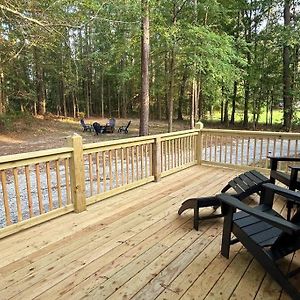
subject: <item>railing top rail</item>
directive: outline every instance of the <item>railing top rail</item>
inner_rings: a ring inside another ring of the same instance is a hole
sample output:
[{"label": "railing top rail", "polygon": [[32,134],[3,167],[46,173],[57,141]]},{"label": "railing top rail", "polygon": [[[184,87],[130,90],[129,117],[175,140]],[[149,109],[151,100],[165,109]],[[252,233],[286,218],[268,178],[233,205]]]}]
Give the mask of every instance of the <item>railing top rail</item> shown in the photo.
[{"label": "railing top rail", "polygon": [[191,133],[199,132],[199,129],[192,129],[190,130],[185,130],[173,132],[147,136],[135,137],[118,140],[113,140],[95,143],[84,144],[83,147],[84,150],[89,150],[89,149],[105,147],[110,146],[114,146],[139,142],[144,141],[148,141],[149,143],[153,143],[155,138],[165,138],[174,136],[178,136],[185,135]]},{"label": "railing top rail", "polygon": [[296,139],[300,138],[300,133],[277,132],[261,131],[257,131],[239,130],[211,129],[202,129],[201,131],[204,133],[216,133],[224,135],[236,136],[240,135],[241,136],[247,136],[266,137],[275,137],[282,138],[280,137]]},{"label": "railing top rail", "polygon": [[36,158],[45,157],[53,155],[69,153],[73,151],[73,147],[64,147],[60,148],[57,148],[45,150],[36,151],[24,153],[10,155],[0,156],[0,164],[6,163],[9,162],[14,162],[31,159]]}]

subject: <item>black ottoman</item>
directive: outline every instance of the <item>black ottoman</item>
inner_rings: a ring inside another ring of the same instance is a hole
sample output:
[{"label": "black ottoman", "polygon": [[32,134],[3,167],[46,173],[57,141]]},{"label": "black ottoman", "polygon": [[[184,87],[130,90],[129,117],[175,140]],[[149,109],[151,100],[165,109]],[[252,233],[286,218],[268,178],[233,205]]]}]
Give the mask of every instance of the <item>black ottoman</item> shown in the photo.
[{"label": "black ottoman", "polygon": [[184,211],[188,209],[194,209],[194,227],[197,231],[198,229],[200,219],[201,220],[214,218],[223,216],[223,214],[214,214],[200,217],[199,213],[199,209],[202,208],[207,207],[211,207],[218,208],[221,204],[220,200],[215,196],[214,196],[209,197],[193,198],[187,200],[183,202],[179,210],[178,209],[178,214],[181,215],[183,211]]}]

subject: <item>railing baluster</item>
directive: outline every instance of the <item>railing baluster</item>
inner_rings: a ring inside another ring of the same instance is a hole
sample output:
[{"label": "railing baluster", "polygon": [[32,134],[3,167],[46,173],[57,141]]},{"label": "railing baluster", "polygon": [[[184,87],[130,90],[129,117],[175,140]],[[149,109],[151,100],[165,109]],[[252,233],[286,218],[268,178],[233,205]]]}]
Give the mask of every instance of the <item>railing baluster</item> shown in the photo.
[{"label": "railing baluster", "polygon": [[119,185],[119,177],[118,170],[119,172],[118,167],[118,151],[119,150],[115,149],[115,178],[116,186],[114,187],[118,187]]},{"label": "railing baluster", "polygon": [[62,199],[61,184],[61,180],[60,169],[59,164],[60,166],[59,160],[56,160],[55,162],[56,174],[57,190],[58,201],[59,207],[62,207],[63,205]]},{"label": "railing baluster", "polygon": [[271,138],[267,138],[266,152],[265,163],[265,168],[269,167],[268,166],[268,158],[267,157],[269,153],[270,139]]},{"label": "railing baluster", "polygon": [[261,137],[260,142],[260,155],[259,162],[259,166],[263,167],[262,159],[263,147],[263,140]]},{"label": "railing baluster", "polygon": [[230,136],[230,164],[232,164],[233,149],[233,138],[234,137]]},{"label": "railing baluster", "polygon": [[103,189],[104,193],[107,189],[106,182],[107,182],[106,179],[106,151],[103,151],[102,154],[102,165],[103,169],[102,167],[103,173],[102,171],[103,177]]},{"label": "railing baluster", "polygon": [[52,210],[53,209],[53,205],[52,188],[51,180],[50,169],[50,163],[48,162],[46,162],[46,174],[47,182],[48,196],[49,210]]},{"label": "railing baluster", "polygon": [[140,177],[139,172],[139,146],[137,146],[135,147],[136,153],[135,152],[136,156],[136,180],[139,180]]},{"label": "railing baluster", "polygon": [[10,211],[8,197],[7,187],[6,174],[4,170],[2,171],[1,172],[1,177],[2,189],[4,204],[4,209],[6,221],[6,225],[10,225],[12,223],[10,213]]},{"label": "railing baluster", "polygon": [[[22,216],[21,199],[20,194],[18,174],[18,170],[17,168],[13,168],[14,183],[16,198],[17,212],[18,222],[21,221],[22,221]],[[40,188],[40,186],[38,189],[39,192]],[[40,214],[41,212],[41,207],[40,209]],[[40,201],[39,202],[40,204]]]},{"label": "railing baluster", "polygon": [[214,162],[217,162],[217,157],[216,159],[217,155],[217,149],[218,137],[216,134],[214,141],[215,139],[214,144]]},{"label": "railing baluster", "polygon": [[125,150],[127,151],[125,152],[126,158],[126,183],[129,184],[129,163],[130,165],[129,158],[129,149],[128,146]]},{"label": "railing baluster", "polygon": [[212,135],[210,135],[210,156],[209,160],[212,161]]},{"label": "railing baluster", "polygon": [[88,154],[88,159],[89,169],[89,173],[90,189],[90,195],[93,195],[93,179],[92,164],[93,166],[92,161],[92,154]]},{"label": "railing baluster", "polygon": [[109,185],[111,191],[113,187],[113,182],[112,167],[112,150],[110,150],[108,151],[109,157]]},{"label": "railing baluster", "polygon": [[149,148],[149,144],[146,144],[145,147],[144,161],[145,160],[144,162],[145,166],[145,177],[148,177],[149,176],[148,169],[148,156]]},{"label": "railing baluster", "polygon": [[69,168],[69,159],[65,159],[64,161],[65,173],[66,192],[67,198],[67,204],[71,204],[71,194],[70,185]]},{"label": "railing baluster", "polygon": [[38,197],[39,209],[40,214],[43,214],[44,212],[43,202],[42,195],[41,186],[40,169],[39,164],[36,164],[35,166],[36,176],[37,192]]},{"label": "railing baluster", "polygon": [[121,148],[121,184],[123,187],[124,183],[124,150],[125,149]]},{"label": "railing baluster", "polygon": [[132,182],[134,182],[134,147],[131,147],[131,172]]},{"label": "railing baluster", "polygon": [[203,159],[207,161],[208,160],[207,153],[207,146],[208,148],[207,141],[207,134],[204,134],[203,136],[205,139],[205,152],[204,150],[205,154],[204,152],[205,158]]},{"label": "railing baluster", "polygon": [[245,164],[244,163],[244,144],[245,140],[243,136],[242,138],[241,151],[241,165]]},{"label": "railing baluster", "polygon": [[227,163],[227,155],[228,147],[227,136],[225,136],[225,146],[224,153],[225,151],[224,158],[224,163]]},{"label": "railing baluster", "polygon": [[255,136],[254,140],[254,144],[253,155],[253,163],[254,167],[256,163],[256,156],[257,150],[256,152],[257,143],[257,139]]},{"label": "railing baluster", "polygon": [[251,140],[249,136],[247,143],[247,166],[249,165],[249,161],[250,157],[249,159],[250,147],[250,142]]},{"label": "railing baluster", "polygon": [[31,187],[30,174],[29,165],[25,166],[25,172],[26,182],[27,194],[28,206],[29,212],[29,216],[32,217],[34,216],[33,209],[32,196],[31,191]]},{"label": "railing baluster", "polygon": [[272,155],[275,156],[276,154],[276,147],[277,141],[275,137],[274,140],[273,147],[273,151]]},{"label": "railing baluster", "polygon": [[238,137],[234,138],[236,139],[236,146],[235,157],[236,155],[235,161],[236,166],[238,163],[238,154],[239,142],[239,138]]},{"label": "railing baluster", "polygon": [[99,152],[96,152],[95,158],[96,160],[96,174],[97,190],[98,195],[100,192],[100,174],[99,170],[100,172],[99,156]]},{"label": "railing baluster", "polygon": [[150,144],[149,151],[149,173],[150,175],[153,174],[153,167],[152,163],[153,164],[152,160],[153,156],[153,144]]},{"label": "railing baluster", "polygon": [[140,176],[142,180],[144,177],[144,152],[143,145],[141,145],[140,154],[140,158],[141,172],[141,176]]}]

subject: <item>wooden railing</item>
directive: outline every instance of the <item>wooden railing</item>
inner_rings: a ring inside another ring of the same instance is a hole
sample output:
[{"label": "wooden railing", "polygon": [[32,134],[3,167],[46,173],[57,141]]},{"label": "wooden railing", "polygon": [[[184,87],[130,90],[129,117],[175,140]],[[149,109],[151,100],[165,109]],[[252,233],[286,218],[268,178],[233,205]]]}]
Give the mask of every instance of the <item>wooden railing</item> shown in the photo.
[{"label": "wooden railing", "polygon": [[[267,169],[269,168],[269,161],[267,158],[268,155],[275,156],[285,156],[294,157],[299,156],[300,134],[296,133],[268,132],[246,131],[234,130],[202,129],[202,163],[207,164],[227,166],[246,169],[248,168]],[[283,169],[287,169],[287,165],[282,163],[281,168]]]},{"label": "wooden railing", "polygon": [[90,144],[83,145],[81,136],[76,135],[68,139],[69,147],[0,157],[0,176],[1,180],[0,193],[0,238],[72,211],[81,212],[85,210],[88,205],[130,189],[152,181],[157,181],[164,176],[196,164],[200,160],[196,156],[200,133],[198,129],[144,137],[140,137]]},{"label": "wooden railing", "polygon": [[[0,215],[1,227],[6,226],[6,230],[0,231],[0,237],[14,232],[19,227],[13,226],[7,226],[16,223],[22,224],[18,229],[23,229],[33,225],[58,216],[73,210],[71,197],[70,176],[70,159],[72,155],[73,148],[62,148],[0,157],[1,188],[0,205]],[[37,216],[41,216],[32,223],[27,221]]]},{"label": "wooden railing", "polygon": [[[246,169],[253,168],[266,170],[269,166],[268,155],[299,156],[299,145],[300,133],[282,133],[203,129],[199,125],[198,129],[170,133],[144,137],[140,137],[96,143],[83,145],[81,136],[75,135],[69,138],[68,147],[0,157],[0,238],[64,214],[74,211],[78,213],[84,211],[88,205],[125,191],[153,181],[158,181],[164,176],[196,164],[206,164]],[[280,166],[286,169],[286,164]]]}]

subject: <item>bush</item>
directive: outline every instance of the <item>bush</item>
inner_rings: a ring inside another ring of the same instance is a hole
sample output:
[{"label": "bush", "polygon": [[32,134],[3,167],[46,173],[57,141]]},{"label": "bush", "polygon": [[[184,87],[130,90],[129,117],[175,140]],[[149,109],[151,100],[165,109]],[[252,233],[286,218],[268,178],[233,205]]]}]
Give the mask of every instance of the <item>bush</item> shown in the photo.
[{"label": "bush", "polygon": [[17,131],[23,127],[23,125],[31,125],[33,122],[33,116],[30,114],[26,112],[12,112],[2,115],[0,115],[0,132],[11,131]]}]

